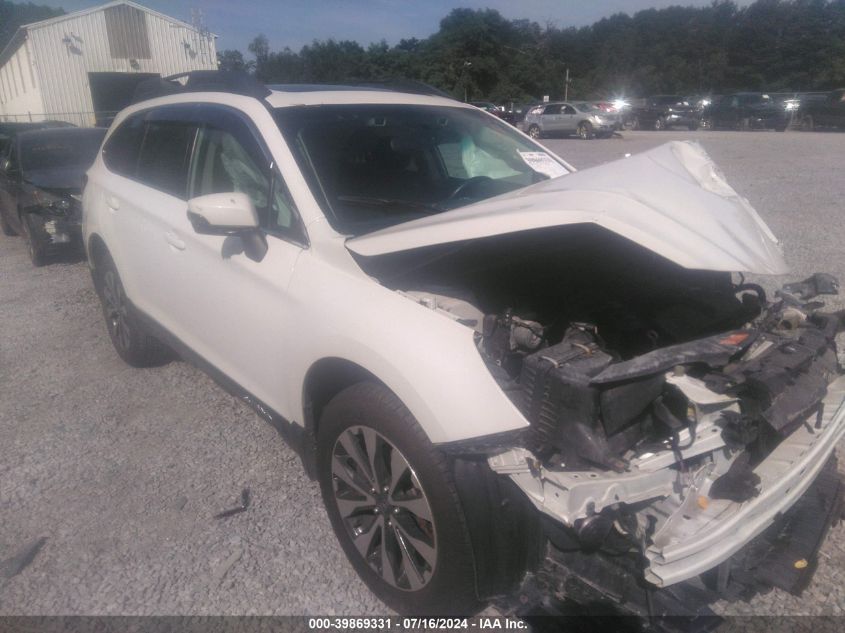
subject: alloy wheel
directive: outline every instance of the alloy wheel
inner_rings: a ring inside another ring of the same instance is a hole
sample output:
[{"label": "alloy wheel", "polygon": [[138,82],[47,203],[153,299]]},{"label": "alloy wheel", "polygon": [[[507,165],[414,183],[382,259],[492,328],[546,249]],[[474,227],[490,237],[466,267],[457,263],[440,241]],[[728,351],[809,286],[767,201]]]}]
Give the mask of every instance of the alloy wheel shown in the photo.
[{"label": "alloy wheel", "polygon": [[534,139],[538,139],[540,136],[540,131],[539,127],[535,126],[531,126],[528,131],[529,136]]},{"label": "alloy wheel", "polygon": [[332,452],[331,468],[335,503],[352,543],[371,569],[392,587],[406,591],[416,591],[428,584],[434,573],[437,557],[436,533],[431,505],[413,469],[402,453],[385,437],[366,425],[346,428],[337,439]]},{"label": "alloy wheel", "polygon": [[131,342],[131,334],[128,322],[128,307],[122,285],[114,270],[107,270],[104,275],[103,282],[103,303],[109,332],[115,342],[122,350],[129,350]]}]

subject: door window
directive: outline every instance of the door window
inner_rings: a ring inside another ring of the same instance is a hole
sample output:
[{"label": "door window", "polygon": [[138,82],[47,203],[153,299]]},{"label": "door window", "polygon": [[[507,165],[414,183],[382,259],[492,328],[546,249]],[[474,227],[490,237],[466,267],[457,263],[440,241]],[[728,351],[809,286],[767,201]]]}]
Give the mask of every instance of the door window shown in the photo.
[{"label": "door window", "polygon": [[545,107],[544,114],[547,115],[560,114],[562,105],[558,104],[553,104]]},{"label": "door window", "polygon": [[155,188],[186,200],[188,167],[196,133],[196,125],[186,121],[153,120],[147,121],[146,129],[138,163],[137,176],[139,180]]},{"label": "door window", "polygon": [[194,158],[191,168],[189,196],[194,197],[213,193],[242,192],[249,196],[257,212],[261,226],[270,230],[290,231],[296,228],[296,213],[291,197],[278,171],[269,167],[269,161],[246,129],[238,130],[224,129],[224,126],[206,125],[199,130]]},{"label": "door window", "polygon": [[573,115],[577,113],[574,107],[567,105],[564,109],[564,114],[571,115]]}]

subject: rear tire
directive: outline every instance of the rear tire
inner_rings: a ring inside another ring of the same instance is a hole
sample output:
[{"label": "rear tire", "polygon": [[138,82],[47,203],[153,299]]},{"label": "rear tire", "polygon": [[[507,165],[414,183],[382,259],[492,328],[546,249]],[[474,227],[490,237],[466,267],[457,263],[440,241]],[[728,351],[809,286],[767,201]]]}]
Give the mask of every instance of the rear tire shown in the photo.
[{"label": "rear tire", "polygon": [[443,454],[434,447],[408,410],[393,393],[381,384],[363,381],[345,389],[331,400],[320,419],[317,435],[317,472],[323,498],[334,531],[352,566],[374,594],[392,609],[404,614],[471,615],[481,607],[475,595],[475,576],[471,544],[450,466]]},{"label": "rear tire", "polygon": [[142,368],[161,365],[172,359],[172,354],[169,349],[147,332],[135,314],[125,292],[114,263],[110,256],[104,254],[96,263],[94,274],[95,287],[100,298],[108,332],[117,353],[130,366]]}]

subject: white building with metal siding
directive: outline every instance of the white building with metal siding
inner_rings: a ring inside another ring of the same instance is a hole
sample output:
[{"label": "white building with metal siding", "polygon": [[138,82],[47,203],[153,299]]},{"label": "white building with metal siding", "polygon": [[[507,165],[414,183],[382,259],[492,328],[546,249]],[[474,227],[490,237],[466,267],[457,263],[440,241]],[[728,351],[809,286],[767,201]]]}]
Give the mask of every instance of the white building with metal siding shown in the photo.
[{"label": "white building with metal siding", "polygon": [[137,81],[153,75],[165,76],[195,70],[217,69],[215,36],[188,24],[129,1],[120,0],[97,7],[22,26],[0,54],[0,120],[36,121],[45,119],[64,120],[79,125],[90,125],[109,119],[109,114],[126,106]]}]

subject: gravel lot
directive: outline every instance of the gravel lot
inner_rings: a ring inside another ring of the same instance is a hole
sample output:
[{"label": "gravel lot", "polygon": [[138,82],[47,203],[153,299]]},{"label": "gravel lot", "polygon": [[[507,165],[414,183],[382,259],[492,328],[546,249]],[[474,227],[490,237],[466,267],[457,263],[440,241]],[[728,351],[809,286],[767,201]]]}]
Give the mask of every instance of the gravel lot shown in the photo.
[{"label": "gravel lot", "polygon": [[[47,539],[34,561],[19,574],[7,579],[0,567],[0,614],[383,614],[385,609],[356,577],[336,542],[321,504],[318,486],[307,479],[297,458],[271,427],[193,367],[178,361],[157,369],[137,370],[124,365],[111,348],[85,263],[58,263],[36,270],[30,265],[22,239],[0,236],[0,523],[0,564],[43,536]],[[699,139],[737,190],[749,199],[783,241],[796,280],[820,269],[845,279],[842,160],[845,155],[845,133],[701,132],[625,133],[623,137],[596,141],[548,140],[547,145],[581,169],[644,150],[670,139]],[[716,605],[727,614],[842,614],[845,609],[845,525],[834,527],[823,548],[815,581],[800,599],[775,591],[746,604]],[[246,512],[218,521],[212,515],[236,505],[244,487],[250,488],[253,502]]]}]

